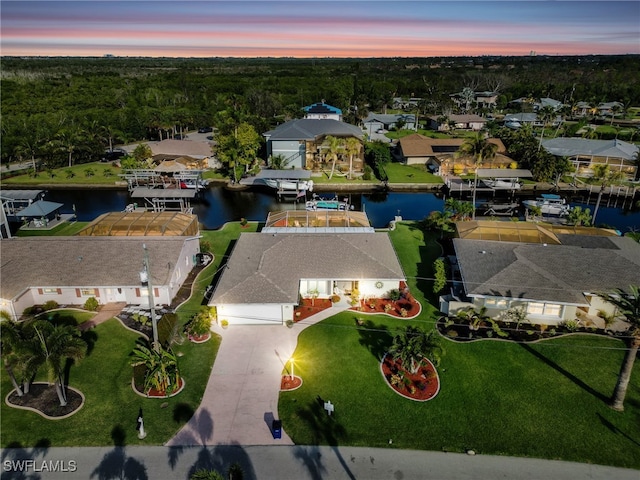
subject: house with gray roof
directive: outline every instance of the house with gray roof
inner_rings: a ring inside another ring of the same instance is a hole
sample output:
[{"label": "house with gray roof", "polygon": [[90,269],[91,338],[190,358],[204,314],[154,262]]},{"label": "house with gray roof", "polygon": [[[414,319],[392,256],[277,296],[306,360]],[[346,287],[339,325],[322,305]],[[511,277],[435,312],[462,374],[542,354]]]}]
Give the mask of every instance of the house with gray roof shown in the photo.
[{"label": "house with gray roof", "polygon": [[471,306],[477,308],[485,307],[489,316],[499,318],[508,308],[521,307],[526,311],[528,322],[549,325],[557,325],[566,320],[595,318],[601,309],[613,314],[613,307],[602,300],[597,294],[618,289],[628,290],[630,285],[640,285],[640,244],[627,237],[614,236],[580,235],[557,233],[560,244],[467,239],[457,238],[453,240],[455,252],[454,268],[455,274],[462,288],[448,296],[441,297],[441,310],[451,315],[464,308]]},{"label": "house with gray roof", "polygon": [[343,233],[324,233],[323,229],[315,233],[242,233],[234,248],[208,304],[216,307],[219,320],[226,320],[231,324],[252,324],[256,325],[281,324],[289,320],[294,320],[294,308],[303,297],[329,298],[335,294],[347,299],[357,290],[361,297],[373,296],[382,297],[390,290],[399,288],[405,277],[387,233],[362,233],[358,230],[343,229]]},{"label": "house with gray roof", "polygon": [[[356,126],[337,120],[329,119],[305,118],[288,121],[263,134],[266,140],[267,157],[281,155],[287,160],[286,168],[312,168],[314,164],[323,161],[322,144],[328,135],[339,138],[348,138],[353,137],[362,141],[364,137],[363,131]],[[361,155],[363,161],[363,151]]]},{"label": "house with gray roof", "polygon": [[578,174],[589,176],[593,174],[593,167],[598,164],[607,164],[615,171],[620,171],[632,179],[637,178],[638,172],[637,159],[640,149],[637,145],[616,139],[610,140],[603,140],[579,138],[570,138],[558,137],[553,139],[543,140],[542,145],[547,151],[555,156],[566,157],[571,161]]},{"label": "house with gray roof", "polygon": [[475,131],[479,131],[483,129],[487,123],[487,119],[475,114],[453,114],[446,116],[432,116],[428,118],[429,128],[439,131],[448,131],[452,129],[450,124],[453,124],[454,128]]},{"label": "house with gray roof", "polygon": [[40,237],[20,237],[2,240],[2,252],[0,297],[3,307],[14,318],[18,318],[26,308],[53,300],[62,305],[83,305],[88,298],[95,297],[99,303],[123,302],[148,308],[147,286],[142,284],[140,279],[146,247],[149,257],[151,283],[154,290],[154,301],[155,305],[170,304],[195,264],[196,255],[199,251],[199,236],[149,237],[44,236]]},{"label": "house with gray roof", "polygon": [[389,114],[369,113],[363,123],[363,127],[371,136],[371,133],[381,130],[391,130],[395,128],[399,125],[402,125],[402,128],[409,130],[416,130],[416,118],[414,114]]}]

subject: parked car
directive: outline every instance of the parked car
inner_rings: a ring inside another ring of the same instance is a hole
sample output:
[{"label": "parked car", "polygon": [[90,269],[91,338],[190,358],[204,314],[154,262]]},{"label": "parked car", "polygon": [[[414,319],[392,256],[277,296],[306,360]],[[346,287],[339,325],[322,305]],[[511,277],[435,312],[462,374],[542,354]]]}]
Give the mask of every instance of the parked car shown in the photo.
[{"label": "parked car", "polygon": [[211,127],[202,127],[198,129],[198,133],[208,133],[213,132],[213,128]]}]

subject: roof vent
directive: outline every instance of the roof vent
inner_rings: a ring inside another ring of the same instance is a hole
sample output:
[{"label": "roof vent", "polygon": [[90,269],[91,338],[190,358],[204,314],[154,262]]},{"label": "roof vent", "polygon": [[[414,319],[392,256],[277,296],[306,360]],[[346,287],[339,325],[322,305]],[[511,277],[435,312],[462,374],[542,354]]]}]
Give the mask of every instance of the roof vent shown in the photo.
[{"label": "roof vent", "polygon": [[488,253],[484,250],[481,250],[480,252],[481,254],[485,254]]}]

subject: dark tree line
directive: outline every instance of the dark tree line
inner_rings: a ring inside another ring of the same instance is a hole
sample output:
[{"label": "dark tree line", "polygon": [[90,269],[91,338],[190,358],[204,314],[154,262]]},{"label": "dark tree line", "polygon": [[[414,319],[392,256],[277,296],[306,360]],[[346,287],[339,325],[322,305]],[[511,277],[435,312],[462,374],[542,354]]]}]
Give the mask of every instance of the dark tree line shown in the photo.
[{"label": "dark tree line", "polygon": [[39,158],[49,167],[94,161],[106,149],[115,144],[136,140],[169,138],[197,127],[214,125],[227,133],[241,123],[249,123],[260,134],[289,119],[303,116],[302,107],[323,100],[342,109],[346,121],[357,124],[371,111],[382,112],[390,108],[394,97],[422,97],[415,113],[435,115],[456,111],[449,95],[466,87],[478,90],[493,90],[499,93],[498,108],[504,108],[509,101],[521,97],[550,97],[564,102],[587,101],[595,104],[606,101],[620,101],[626,105],[640,105],[640,56],[540,57],[467,57],[372,59],[245,59],[223,58],[195,59],[161,58],[2,58],[1,97],[1,162]]}]

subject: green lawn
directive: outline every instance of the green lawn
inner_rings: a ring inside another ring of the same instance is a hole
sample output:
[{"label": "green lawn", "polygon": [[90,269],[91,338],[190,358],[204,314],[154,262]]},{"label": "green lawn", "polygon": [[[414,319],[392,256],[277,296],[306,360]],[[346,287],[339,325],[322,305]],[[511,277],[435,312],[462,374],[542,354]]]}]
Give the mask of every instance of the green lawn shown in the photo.
[{"label": "green lawn", "polygon": [[[623,354],[621,341],[593,336],[571,336],[531,345],[491,341],[461,344],[443,340],[446,352],[439,370],[441,390],[433,400],[421,403],[401,398],[387,386],[380,372],[378,359],[389,346],[395,329],[409,323],[432,329],[436,315],[434,307],[427,305],[422,315],[410,321],[382,316],[364,318],[371,321],[364,327],[356,327],[356,313],[343,313],[304,330],[295,353],[297,373],[305,381],[299,390],[280,394],[279,412],[284,428],[296,443],[355,445],[389,447],[390,438],[394,448],[440,450],[461,452],[471,448],[480,453],[559,459],[640,468],[640,375],[636,369],[631,381],[624,414],[607,408],[604,400],[613,390]],[[432,260],[440,254],[432,239],[423,240],[422,233],[408,224],[400,224],[391,236],[413,292],[419,300],[433,297],[430,281]],[[335,417],[328,419],[317,400],[318,396],[335,404]]]},{"label": "green lawn", "polygon": [[49,230],[19,230],[15,233],[17,237],[40,236],[72,236],[76,234],[81,230],[87,226],[91,222],[65,222]]},{"label": "green lawn", "polygon": [[[27,174],[20,175],[2,180],[2,185],[10,185],[14,184],[27,185],[49,184],[60,185],[115,185],[115,182],[124,180],[119,176],[121,169],[117,167],[113,167],[111,163],[95,162],[86,164],[74,165],[71,168],[67,167],[57,168],[50,171],[41,171],[34,177]],[[87,172],[88,168],[92,171],[92,175]],[[68,172],[73,174],[71,177]]]},{"label": "green lawn", "polygon": [[321,176],[314,176],[310,178],[314,183],[321,184],[330,184],[343,185],[347,184],[352,185],[367,185],[376,184],[380,183],[378,179],[374,178],[371,180],[364,180],[361,178],[357,178],[349,179],[345,176],[340,176],[336,174],[329,180],[330,166],[329,169],[324,171]]},{"label": "green lawn", "polygon": [[[220,337],[216,336],[206,343],[198,345],[186,342],[173,348],[179,357],[180,372],[186,383],[185,389],[178,395],[169,399],[146,399],[134,393],[131,387],[132,369],[129,356],[139,335],[125,329],[116,319],[111,319],[85,334],[92,347],[88,356],[70,370],[70,385],[82,391],[86,398],[85,406],[70,418],[57,421],[47,420],[32,412],[10,408],[3,402],[0,408],[1,446],[85,446],[110,445],[114,443],[113,437],[119,437],[126,444],[160,445],[169,440],[190,417],[201,401],[220,342]],[[249,223],[244,229],[237,223],[230,223],[219,230],[202,232],[204,239],[208,241],[215,259],[197,278],[192,298],[180,307],[178,313],[182,326],[201,306],[204,292],[241,231],[256,231],[258,223]],[[139,407],[143,408],[147,437],[142,441],[137,439],[136,420]],[[91,317],[92,313],[63,310],[52,314],[73,316],[79,324]],[[12,388],[4,367],[0,373],[2,392],[6,395]]]},{"label": "green lawn", "polygon": [[406,165],[399,163],[392,162],[383,166],[388,176],[388,183],[412,183],[419,184],[423,183],[442,184],[443,181],[441,177],[429,173],[425,167],[421,165]]}]

